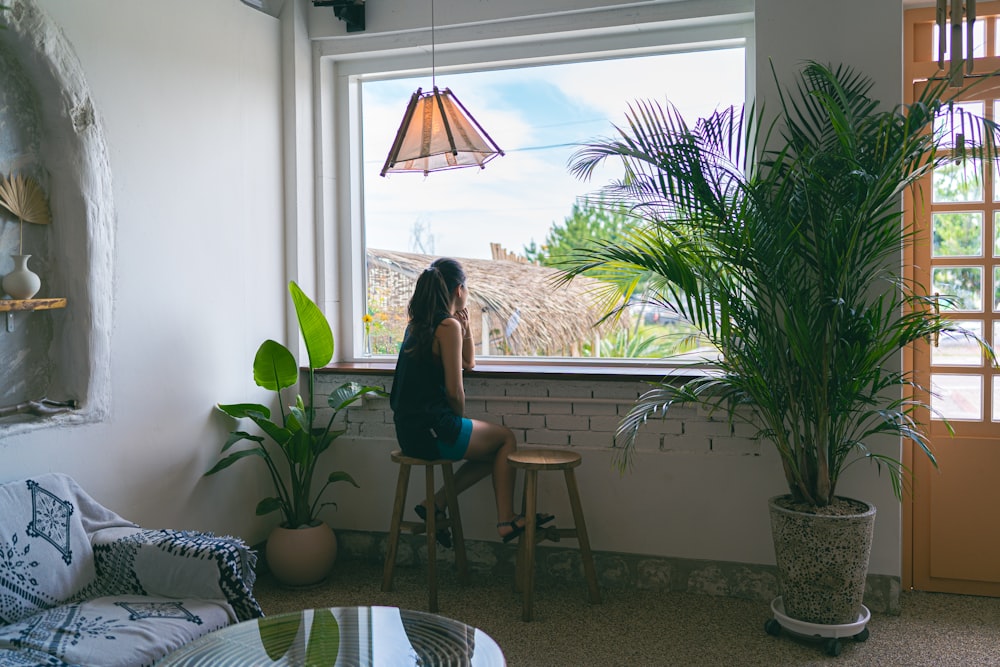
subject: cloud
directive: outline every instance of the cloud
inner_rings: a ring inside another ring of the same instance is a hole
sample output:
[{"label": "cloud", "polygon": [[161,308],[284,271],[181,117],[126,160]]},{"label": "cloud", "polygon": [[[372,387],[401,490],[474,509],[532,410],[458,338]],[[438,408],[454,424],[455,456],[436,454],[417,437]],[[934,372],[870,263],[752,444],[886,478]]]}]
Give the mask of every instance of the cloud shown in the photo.
[{"label": "cloud", "polygon": [[731,49],[627,59],[438,76],[438,87],[449,87],[507,154],[492,161],[483,170],[465,169],[428,174],[392,174],[384,178],[378,176],[411,93],[419,86],[430,87],[429,77],[364,84],[364,160],[366,243],[372,247],[409,251],[414,223],[428,224],[438,255],[490,258],[490,242],[500,243],[510,251],[520,252],[532,240],[541,243],[553,223],[561,223],[579,197],[595,191],[616,173],[611,164],[591,182],[581,182],[569,173],[566,163],[574,144],[613,133],[612,123],[622,122],[628,102],[637,99],[669,99],[691,119],[742,101],[744,93],[743,49]]},{"label": "cloud", "polygon": [[[680,109],[685,117],[692,120],[710,114],[715,110],[743,102],[745,84],[744,49],[680,53],[630,59],[589,63],[586,68],[569,68],[552,82],[581,103],[598,110],[617,124],[624,118],[625,104],[637,99],[668,100]],[[601,81],[600,86],[593,85],[593,81]]]}]

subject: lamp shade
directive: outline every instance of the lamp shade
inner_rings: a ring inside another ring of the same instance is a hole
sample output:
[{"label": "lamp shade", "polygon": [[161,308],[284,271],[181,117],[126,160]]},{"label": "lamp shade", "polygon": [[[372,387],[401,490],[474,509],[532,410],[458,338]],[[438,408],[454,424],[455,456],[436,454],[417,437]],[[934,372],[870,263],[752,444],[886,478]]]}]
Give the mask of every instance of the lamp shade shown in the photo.
[{"label": "lamp shade", "polygon": [[435,85],[433,92],[425,93],[420,89],[413,93],[380,176],[390,172],[421,172],[425,174],[434,171],[475,166],[482,168],[488,161],[504,153],[495,143],[447,87],[440,91]]}]

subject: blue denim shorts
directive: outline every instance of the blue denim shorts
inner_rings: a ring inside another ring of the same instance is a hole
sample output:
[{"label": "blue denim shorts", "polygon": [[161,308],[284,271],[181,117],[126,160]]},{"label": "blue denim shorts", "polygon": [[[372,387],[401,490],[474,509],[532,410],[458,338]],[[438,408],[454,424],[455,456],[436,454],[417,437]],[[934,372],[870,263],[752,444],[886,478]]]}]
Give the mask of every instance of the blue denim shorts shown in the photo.
[{"label": "blue denim shorts", "polygon": [[472,420],[465,418],[461,418],[461,424],[459,432],[453,442],[447,442],[441,439],[436,439],[436,444],[438,452],[441,458],[457,461],[463,459],[467,451],[471,437],[472,429]]}]

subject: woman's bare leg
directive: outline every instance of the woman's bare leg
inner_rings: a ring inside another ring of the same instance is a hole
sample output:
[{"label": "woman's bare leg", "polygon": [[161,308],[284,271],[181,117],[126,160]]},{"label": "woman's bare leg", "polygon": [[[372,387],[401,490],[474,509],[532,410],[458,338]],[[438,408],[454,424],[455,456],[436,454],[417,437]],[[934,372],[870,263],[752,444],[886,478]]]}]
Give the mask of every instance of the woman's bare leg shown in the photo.
[{"label": "woman's bare leg", "polygon": [[[483,421],[473,420],[473,429],[466,458],[470,462],[484,462],[490,464],[491,468],[498,524],[513,521],[515,517],[513,498],[516,475],[515,469],[510,466],[507,457],[516,451],[516,440],[512,431],[507,427]],[[512,528],[500,531],[501,535],[508,533]]]},{"label": "woman's bare leg", "polygon": [[[516,440],[512,431],[505,426],[473,419],[473,427],[465,457],[466,461],[459,467],[455,474],[455,485],[457,495],[492,473],[498,523],[504,523],[516,520],[513,499],[516,471],[508,464],[507,455],[516,451]],[[446,504],[444,489],[440,488],[436,494],[435,501],[439,509],[443,509]],[[508,534],[513,528],[497,529],[501,536]]]}]

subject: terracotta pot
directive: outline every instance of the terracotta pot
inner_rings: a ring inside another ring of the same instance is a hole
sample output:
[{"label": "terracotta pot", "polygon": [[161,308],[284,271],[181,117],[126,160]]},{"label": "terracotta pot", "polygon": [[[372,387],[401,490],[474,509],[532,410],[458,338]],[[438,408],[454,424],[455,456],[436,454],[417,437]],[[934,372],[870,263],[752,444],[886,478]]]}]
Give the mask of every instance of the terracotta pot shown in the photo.
[{"label": "terracotta pot", "polygon": [[332,570],[337,554],[337,544],[335,534],[327,524],[321,522],[317,525],[291,529],[279,526],[272,531],[267,540],[265,552],[268,567],[278,581],[288,586],[307,586],[322,582]]},{"label": "terracotta pot", "polygon": [[791,504],[791,496],[771,497],[769,504],[779,583],[785,614],[794,619],[814,624],[837,625],[854,623],[861,614],[876,511],[874,506],[864,502],[846,498],[838,498],[840,509],[836,514],[820,514],[801,510]]}]

